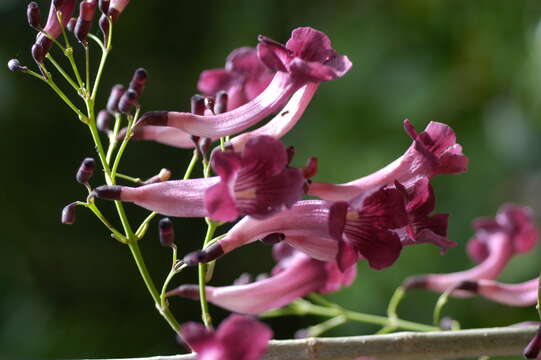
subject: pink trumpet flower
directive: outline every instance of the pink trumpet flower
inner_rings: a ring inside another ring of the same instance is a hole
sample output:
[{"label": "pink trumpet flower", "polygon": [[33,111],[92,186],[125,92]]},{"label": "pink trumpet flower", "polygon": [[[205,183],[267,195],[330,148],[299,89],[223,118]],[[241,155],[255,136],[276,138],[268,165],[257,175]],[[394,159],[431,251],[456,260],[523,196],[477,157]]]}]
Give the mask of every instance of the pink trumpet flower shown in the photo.
[{"label": "pink trumpet flower", "polygon": [[493,280],[483,279],[463,282],[456,287],[457,290],[464,290],[483,297],[492,301],[506,305],[515,306],[531,306],[536,305],[539,291],[539,278],[534,278],[534,279],[524,282],[516,284],[505,284]]},{"label": "pink trumpet flower", "polygon": [[269,69],[258,59],[256,48],[244,47],[233,50],[227,57],[224,69],[215,69],[203,71],[200,76],[197,87],[204,95],[213,96],[220,91],[226,91],[228,95],[227,111],[230,111],[250,101],[258,96],[270,83],[275,73]]},{"label": "pink trumpet flower", "polygon": [[[349,286],[356,277],[356,265],[347,268],[343,273],[338,267],[336,262],[323,262],[312,258],[296,250],[284,243],[274,245],[273,254],[278,262],[270,277],[251,283],[219,287],[206,286],[207,301],[231,311],[248,314],[259,314],[272,309],[284,306],[299,298],[314,292],[322,293],[335,292],[343,286]],[[199,290],[197,285],[183,285],[169,292],[167,296],[178,295],[195,299],[199,298]]]},{"label": "pink trumpet flower", "polygon": [[262,218],[291,206],[303,196],[306,178],[312,175],[313,161],[304,169],[288,168],[289,159],[288,152],[281,143],[269,137],[260,136],[250,140],[241,154],[229,150],[216,152],[213,157],[212,165],[219,177],[201,179],[166,181],[134,188],[125,186],[102,186],[95,189],[93,194],[100,198],[132,202],[140,206],[167,216],[182,217],[201,217],[208,216],[217,221],[231,221],[242,215],[250,215],[256,218]]},{"label": "pink trumpet flower", "polygon": [[[404,286],[408,288],[422,288],[438,292],[443,292],[464,282],[485,279],[491,280],[496,278],[503,270],[509,261],[515,254],[528,252],[534,247],[538,239],[538,232],[533,222],[533,217],[530,209],[512,204],[508,204],[501,207],[495,218],[481,218],[476,220],[473,225],[476,230],[476,234],[470,241],[468,245],[468,254],[479,264],[470,269],[458,272],[446,274],[430,274],[411,277],[404,282]],[[456,296],[467,296],[472,295],[464,291],[455,291]]]},{"label": "pink trumpet flower", "polygon": [[206,328],[203,324],[192,322],[182,324],[179,334],[179,341],[187,345],[198,354],[196,360],[257,360],[261,359],[265,352],[269,341],[273,335],[272,330],[266,325],[248,316],[236,315],[231,315],[221,323],[217,330],[211,330]]},{"label": "pink trumpet flower", "polygon": [[343,76],[351,67],[351,63],[347,57],[338,55],[331,47],[330,41],[326,35],[314,29],[306,27],[294,29],[292,36],[285,46],[264,37],[259,37],[258,56],[264,64],[276,73],[266,89],[252,100],[237,108],[218,115],[197,115],[190,113],[169,112],[165,111],[152,112],[144,114],[136,126],[150,125],[167,126],[178,128],[192,135],[214,138],[235,134],[257,123],[266,117],[281,110],[292,95],[299,89],[311,82],[329,81]]},{"label": "pink trumpet flower", "polygon": [[404,124],[407,133],[413,138],[414,142],[402,156],[380,170],[362,178],[343,184],[332,184],[320,182],[313,182],[309,189],[308,194],[332,201],[347,201],[371,189],[391,184],[396,180],[407,187],[421,177],[431,178],[440,174],[454,174],[467,171],[468,158],[463,154],[461,145],[456,143],[456,137],[454,131],[448,126],[442,123],[430,122],[423,132],[417,133],[409,121],[405,119]]},{"label": "pink trumpet flower", "polygon": [[[51,36],[51,37],[56,38],[62,33],[62,27],[67,25],[74,11],[76,4],[76,0],[64,0],[62,1],[51,1],[50,10],[46,24],[43,29],[43,31]],[[36,45],[42,49],[43,56],[48,53],[53,43],[53,41],[47,37],[44,33],[40,32],[37,36],[36,41]],[[57,12],[61,12],[62,25],[58,22]],[[58,6],[58,9],[55,5],[55,2]]]}]

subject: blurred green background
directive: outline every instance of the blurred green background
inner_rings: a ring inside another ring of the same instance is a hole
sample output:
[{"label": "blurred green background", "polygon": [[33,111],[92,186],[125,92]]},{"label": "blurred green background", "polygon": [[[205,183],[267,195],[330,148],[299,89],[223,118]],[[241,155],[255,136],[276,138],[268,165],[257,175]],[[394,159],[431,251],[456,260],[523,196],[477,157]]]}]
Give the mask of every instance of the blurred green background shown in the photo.
[{"label": "blurred green background", "polygon": [[[284,140],[297,148],[297,165],[309,156],[320,157],[319,181],[346,182],[380,168],[403,153],[411,141],[402,130],[402,120],[407,117],[421,130],[431,119],[452,125],[470,160],[470,171],[462,175],[434,179],[439,211],[451,213],[449,236],[460,244],[442,257],[433,245],[407,247],[394,267],[378,272],[361,263],[355,286],[329,297],[356,311],[383,314],[388,300],[403,278],[416,273],[457,271],[472,266],[465,254],[465,245],[472,233],[470,221],[477,216],[494,214],[501,203],[511,201],[529,205],[541,214],[541,142],[541,2],[534,0],[441,1],[423,0],[392,1],[132,1],[115,29],[114,50],[108,63],[99,101],[103,104],[113,83],[127,83],[136,67],[144,66],[151,75],[142,102],[144,110],[187,110],[200,70],[221,67],[228,52],[237,47],[256,44],[257,33],[284,42],[295,26],[312,26],[327,33],[338,51],[349,56],[355,66],[343,79],[322,85],[299,125]],[[60,225],[60,209],[69,202],[85,198],[85,191],[73,178],[81,159],[94,154],[88,131],[43,83],[21,74],[10,73],[5,66],[0,73],[0,152],[2,156],[0,258],[0,359],[51,358],[128,357],[173,354],[183,351],[165,322],[158,316],[125,246],[115,242],[88,212],[79,208],[75,226]],[[481,299],[451,300],[444,312],[468,327],[499,326],[537,318],[534,308],[507,308]],[[18,0],[0,1],[0,63],[15,57],[33,67],[29,51],[35,34],[25,23],[26,2]],[[132,143],[121,166],[123,172],[147,178],[163,167],[171,168],[178,178],[192,153],[151,143]],[[214,284],[228,284],[242,272],[267,273],[273,264],[269,247],[255,244],[229,255],[218,263]],[[170,266],[170,253],[158,245],[155,221],[148,236],[141,245],[154,279],[160,284]],[[398,311],[405,318],[429,323],[437,295],[417,291],[410,293]],[[532,278],[540,271],[538,250],[515,258],[501,278],[514,283]],[[176,235],[183,253],[197,248],[204,234],[202,220],[175,220]],[[276,338],[290,338],[295,331],[321,319],[292,317],[272,321]],[[172,300],[173,310],[181,321],[199,320],[198,304],[189,300]],[[351,323],[332,331],[331,335],[372,334],[378,328]],[[128,205],[130,218],[140,221],[146,212]],[[175,283],[195,282],[195,271],[188,270]],[[214,307],[210,308],[217,322],[228,313]],[[50,2],[39,1],[44,17]],[[100,185],[99,175],[94,177],[92,185]]]}]

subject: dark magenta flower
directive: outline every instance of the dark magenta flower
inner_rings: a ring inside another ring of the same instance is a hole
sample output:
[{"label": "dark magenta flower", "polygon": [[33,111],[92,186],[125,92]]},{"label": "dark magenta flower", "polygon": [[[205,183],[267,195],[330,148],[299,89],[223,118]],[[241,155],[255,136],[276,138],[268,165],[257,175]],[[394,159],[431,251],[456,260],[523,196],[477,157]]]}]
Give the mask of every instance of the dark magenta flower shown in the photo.
[{"label": "dark magenta flower", "polygon": [[404,195],[406,203],[406,211],[408,218],[408,225],[404,228],[398,230],[402,244],[415,243],[432,243],[440,247],[444,251],[448,248],[458,245],[447,238],[447,231],[449,214],[435,214],[431,215],[435,208],[435,197],[433,189],[429,182],[429,178],[423,177],[418,180],[407,188],[398,182],[395,182],[395,187]]},{"label": "dark magenta flower", "polygon": [[[270,277],[264,278],[255,282],[218,287],[206,286],[207,301],[231,311],[248,314],[259,314],[272,309],[284,306],[299,298],[314,292],[327,293],[336,291],[343,286],[348,286],[354,281],[356,274],[356,265],[351,266],[342,272],[338,267],[336,261],[326,262],[316,260],[282,242],[274,246],[273,253],[277,263]],[[169,296],[176,295],[197,299],[199,295],[198,285],[183,285],[167,293]]]},{"label": "dark magenta flower", "polygon": [[[468,244],[468,254],[479,264],[472,268],[464,271],[446,274],[432,274],[415,276],[405,280],[405,287],[423,288],[438,292],[443,292],[452,287],[456,287],[462,283],[485,279],[491,280],[496,278],[515,254],[529,251],[537,244],[538,232],[533,222],[533,217],[530,209],[516,205],[508,204],[501,207],[495,218],[481,218],[476,220],[473,225],[476,230],[475,234]],[[464,291],[457,291],[452,294],[459,296],[467,296],[472,294]]]},{"label": "dark magenta flower", "polygon": [[192,322],[182,324],[179,336],[179,341],[187,345],[198,354],[196,360],[259,360],[264,355],[269,341],[273,335],[272,330],[266,325],[248,316],[236,315],[231,315],[221,323],[217,330],[211,330],[206,328],[203,324]]},{"label": "dark magenta flower", "polygon": [[228,95],[227,111],[230,111],[250,101],[259,95],[270,83],[275,73],[269,69],[258,59],[256,48],[244,47],[233,50],[226,59],[225,68],[208,70],[202,72],[197,85],[198,90],[204,94],[210,96],[214,96],[220,91],[226,91]]},{"label": "dark magenta flower", "polygon": [[365,258],[373,269],[381,269],[390,266],[397,260],[402,248],[402,244],[398,235],[394,230],[406,226],[408,222],[403,196],[398,189],[389,188],[383,188],[349,202],[336,202],[331,206],[329,222],[331,236],[338,241],[338,251],[337,258],[339,266],[343,269],[347,268],[361,257]]},{"label": "dark magenta flower", "polygon": [[221,181],[207,190],[205,194],[205,205],[211,218],[218,221],[231,221],[242,215],[250,215],[257,218],[265,217],[290,207],[304,196],[304,188],[306,180],[301,170],[288,167],[289,159],[288,154],[282,143],[268,136],[261,136],[250,139],[246,146],[241,154],[230,150],[214,152],[212,159],[212,169],[220,176]]},{"label": "dark magenta flower", "polygon": [[[318,82],[332,80],[342,76],[350,69],[351,63],[347,57],[338,55],[330,46],[330,41],[325,34],[311,28],[297,28],[292,32],[292,37],[285,46],[273,42],[261,36],[257,54],[266,66],[272,65],[270,69],[277,71],[269,85],[257,97],[237,108],[218,115],[197,115],[190,113],[169,112],[163,111],[146,113],[138,122],[138,126],[149,125],[169,126],[178,128],[192,135],[214,138],[235,134],[257,123],[266,117],[281,110],[290,97],[299,89],[311,82]],[[276,54],[279,54],[280,62],[274,61]]]},{"label": "dark magenta flower", "polygon": [[314,165],[310,161],[307,168],[300,169],[288,167],[289,159],[288,153],[281,143],[269,137],[260,136],[253,139],[248,143],[242,153],[237,153],[230,150],[214,152],[212,166],[219,177],[186,180],[168,181],[133,188],[125,186],[102,186],[95,189],[93,193],[96,197],[113,200],[132,202],[140,206],[167,216],[182,217],[209,217],[218,221],[231,221],[242,215],[248,215],[258,218],[265,217],[291,206],[303,196],[307,176],[313,175],[313,171],[307,171]]},{"label": "dark magenta flower", "polygon": [[[66,26],[70,19],[74,11],[76,4],[76,0],[65,0],[60,2],[58,9],[55,5],[55,1],[51,1],[51,4],[47,21],[43,29],[44,32],[48,33],[51,37],[56,38],[61,34],[62,30],[61,24],[59,23],[57,15],[57,11],[60,11],[62,14],[62,20],[63,26]],[[51,47],[53,42],[44,34],[40,32],[37,36],[36,44],[41,47],[44,55],[47,54]]]},{"label": "dark magenta flower", "polygon": [[320,182],[313,182],[307,194],[317,196],[323,199],[335,201],[347,201],[359,195],[368,190],[392,184],[397,181],[407,187],[421,177],[431,178],[441,174],[454,174],[466,171],[468,162],[467,156],[463,155],[461,145],[456,143],[456,137],[454,131],[448,126],[442,123],[430,122],[423,132],[417,133],[409,121],[405,120],[404,125],[407,133],[413,138],[414,142],[403,155],[379,171],[344,184],[332,184]]}]

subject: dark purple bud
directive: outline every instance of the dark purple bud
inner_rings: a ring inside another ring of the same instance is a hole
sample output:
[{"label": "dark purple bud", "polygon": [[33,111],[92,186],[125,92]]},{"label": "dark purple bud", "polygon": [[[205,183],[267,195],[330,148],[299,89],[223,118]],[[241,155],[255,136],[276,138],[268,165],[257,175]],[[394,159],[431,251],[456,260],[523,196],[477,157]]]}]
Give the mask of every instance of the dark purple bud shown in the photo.
[{"label": "dark purple bud", "polygon": [[109,8],[110,0],[99,0],[99,7],[100,11],[104,14],[107,14]]},{"label": "dark purple bud", "polygon": [[223,91],[219,91],[216,95],[214,108],[214,112],[215,114],[219,114],[223,113],[227,111],[228,96],[227,92],[222,90]]},{"label": "dark purple bud", "polygon": [[203,138],[199,138],[196,144],[198,150],[202,157],[202,158],[207,159],[208,157],[208,153],[212,143],[212,139],[204,137]]},{"label": "dark purple bud", "polygon": [[95,188],[90,195],[99,198],[111,200],[120,200],[121,198],[121,186],[113,185],[106,185]]},{"label": "dark purple bud", "polygon": [[129,85],[129,89],[131,89],[135,91],[139,97],[141,96],[142,92],[147,81],[148,77],[146,70],[144,68],[140,68],[135,71],[135,72],[131,80]]},{"label": "dark purple bud", "polygon": [[269,245],[273,245],[278,243],[284,240],[286,236],[282,233],[273,233],[266,235],[261,241],[265,244]]},{"label": "dark purple bud", "polygon": [[211,245],[205,249],[193,252],[186,255],[183,260],[184,263],[189,266],[194,266],[200,263],[207,263],[214,260],[218,258],[224,254],[224,252],[220,244],[217,242]]},{"label": "dark purple bud", "polygon": [[112,0],[110,3],[108,11],[108,16],[111,17],[113,23],[116,22],[121,13],[122,13],[128,4],[129,4],[130,0]]},{"label": "dark purple bud", "polygon": [[69,204],[63,208],[61,216],[61,223],[64,224],[71,224],[75,223],[76,218],[76,214],[75,209],[78,203],[74,202]]},{"label": "dark purple bud", "polygon": [[114,86],[113,86],[108,100],[106,108],[109,113],[114,114],[118,112],[118,107],[120,99],[125,92],[125,88],[122,84],[118,84]]},{"label": "dark purple bud", "polygon": [[37,3],[33,1],[28,4],[27,9],[27,16],[28,22],[31,27],[35,29],[40,29],[41,27],[41,16],[39,7]]},{"label": "dark purple bud", "polygon": [[32,55],[32,56],[36,62],[36,63],[41,64],[43,63],[45,56],[46,55],[41,45],[37,43],[35,43],[32,47],[31,51]]},{"label": "dark purple bud", "polygon": [[136,103],[137,101],[138,95],[136,91],[132,89],[128,89],[122,96],[120,99],[118,106],[119,111],[123,113],[128,114]]},{"label": "dark purple bud", "polygon": [[199,115],[203,115],[205,110],[205,97],[196,94],[191,97],[191,112],[194,114]]},{"label": "dark purple bud", "polygon": [[477,293],[478,289],[479,289],[479,285],[477,281],[473,281],[467,280],[465,281],[463,281],[459,284],[456,287],[457,290],[463,290],[475,293]]},{"label": "dark purple bud", "polygon": [[167,169],[164,168],[156,175],[148,179],[143,182],[143,185],[147,185],[166,181],[170,179],[172,175],[171,171]]},{"label": "dark purple bud", "polygon": [[88,36],[96,10],[97,6],[97,0],[84,0],[80,5],[79,17],[76,23],[74,33],[76,37],[80,43],[86,43]]},{"label": "dark purple bud", "polygon": [[103,132],[107,132],[110,131],[111,115],[105,110],[101,110],[98,114],[96,121],[96,125],[99,130]]},{"label": "dark purple bud", "polygon": [[161,245],[165,247],[173,247],[174,245],[174,240],[175,236],[172,221],[168,218],[164,218],[159,221],[159,236]]},{"label": "dark purple bud", "polygon": [[110,25],[108,17],[104,14],[103,13],[99,20],[99,26],[101,31],[103,35],[103,41],[106,45],[107,44],[109,33],[109,29]]},{"label": "dark purple bud", "polygon": [[524,350],[523,354],[525,358],[530,359],[536,359],[538,356],[541,350],[541,327],[539,327],[538,331],[528,344]]},{"label": "dark purple bud", "polygon": [[66,29],[70,32],[74,33],[75,32],[75,28],[77,23],[77,18],[73,17],[71,17],[66,26]]},{"label": "dark purple bud", "polygon": [[76,177],[77,182],[81,184],[88,184],[88,182],[92,175],[96,167],[96,163],[94,159],[89,157],[83,160],[77,172]]},{"label": "dark purple bud", "polygon": [[18,59],[11,59],[8,63],[8,67],[10,71],[17,72],[24,72],[28,71],[28,68],[27,67],[22,65]]}]

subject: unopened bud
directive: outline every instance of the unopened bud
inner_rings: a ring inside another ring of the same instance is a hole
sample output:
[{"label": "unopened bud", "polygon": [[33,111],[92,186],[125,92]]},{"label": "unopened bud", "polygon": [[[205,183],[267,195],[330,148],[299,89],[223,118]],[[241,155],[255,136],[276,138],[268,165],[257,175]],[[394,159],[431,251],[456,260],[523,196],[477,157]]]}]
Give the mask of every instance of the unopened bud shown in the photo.
[{"label": "unopened bud", "polygon": [[113,20],[111,21],[116,22],[120,14],[124,11],[125,7],[129,4],[130,0],[111,0],[108,11],[108,15]]},{"label": "unopened bud", "polygon": [[79,42],[84,43],[87,41],[88,36],[96,10],[97,6],[97,0],[84,0],[80,5],[79,17],[75,26],[74,33]]},{"label": "unopened bud", "polygon": [[88,182],[92,175],[96,167],[96,163],[94,159],[89,157],[84,159],[79,168],[76,175],[76,181],[81,184],[88,184]]},{"label": "unopened bud", "polygon": [[37,3],[33,1],[28,4],[27,9],[27,19],[29,24],[32,28],[40,30],[41,26],[41,16],[39,7]]},{"label": "unopened bud", "polygon": [[110,2],[110,0],[99,0],[99,7],[100,11],[104,14],[107,14],[109,8]]},{"label": "unopened bud", "polygon": [[182,261],[188,266],[194,266],[200,263],[207,263],[216,259],[223,255],[224,253],[223,249],[219,242],[215,242],[203,250],[195,251],[186,255]]},{"label": "unopened bud", "polygon": [[103,35],[103,41],[106,45],[108,40],[109,35],[109,31],[110,25],[108,17],[104,14],[103,13],[99,20],[99,26],[101,31]]},{"label": "unopened bud", "polygon": [[24,72],[28,71],[28,68],[27,67],[22,65],[18,59],[11,59],[10,61],[9,59],[8,66],[9,70],[15,72]]},{"label": "unopened bud", "polygon": [[63,208],[61,216],[61,223],[64,224],[71,224],[75,223],[76,217],[76,213],[75,209],[78,203],[74,202],[67,205]]},{"label": "unopened bud", "polygon": [[114,86],[113,85],[109,98],[107,102],[106,108],[109,113],[114,114],[119,112],[118,107],[120,99],[125,92],[125,88],[122,84],[118,84]]},{"label": "unopened bud", "polygon": [[117,185],[105,185],[96,188],[92,191],[91,196],[94,197],[111,200],[121,200],[121,191],[122,187]]},{"label": "unopened bud", "polygon": [[101,110],[98,114],[96,121],[96,125],[99,130],[103,132],[107,132],[111,130],[110,129],[111,115],[105,110]]},{"label": "unopened bud", "polygon": [[527,345],[523,352],[524,357],[528,359],[536,359],[540,353],[541,347],[541,327],[539,327],[537,332]]},{"label": "unopened bud", "polygon": [[136,91],[132,89],[128,89],[122,96],[119,101],[118,107],[119,111],[123,113],[128,114],[136,103],[137,101],[138,96]]},{"label": "unopened bud", "polygon": [[173,225],[170,219],[168,218],[164,218],[159,221],[159,236],[161,245],[165,247],[173,247],[174,245],[174,239],[175,237]]},{"label": "unopened bud", "polygon": [[66,25],[66,28],[69,32],[74,33],[75,31],[76,24],[77,22],[77,18],[73,17],[72,16]]},{"label": "unopened bud", "polygon": [[203,158],[206,159],[208,158],[208,153],[210,149],[212,142],[213,141],[209,138],[203,137],[205,138],[199,138],[196,144],[197,149]]},{"label": "unopened bud", "polygon": [[203,115],[205,110],[205,97],[196,94],[191,97],[191,112],[194,114],[199,115]]},{"label": "unopened bud", "polygon": [[143,182],[143,185],[147,185],[166,181],[170,179],[172,175],[171,171],[167,169],[164,168],[156,175],[148,179]]},{"label": "unopened bud", "polygon": [[41,64],[43,63],[45,56],[46,55],[41,45],[37,43],[35,43],[32,47],[31,51],[32,55],[32,56],[36,62],[36,63]]},{"label": "unopened bud", "polygon": [[214,112],[215,114],[219,114],[223,113],[227,111],[228,95],[226,91],[219,91],[216,95],[214,108]]},{"label": "unopened bud", "polygon": [[143,68],[138,68],[134,73],[129,85],[129,89],[131,89],[135,91],[139,97],[141,96],[142,92],[147,81],[148,77],[146,70]]}]

